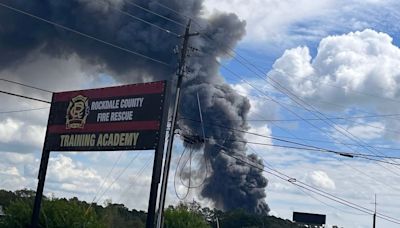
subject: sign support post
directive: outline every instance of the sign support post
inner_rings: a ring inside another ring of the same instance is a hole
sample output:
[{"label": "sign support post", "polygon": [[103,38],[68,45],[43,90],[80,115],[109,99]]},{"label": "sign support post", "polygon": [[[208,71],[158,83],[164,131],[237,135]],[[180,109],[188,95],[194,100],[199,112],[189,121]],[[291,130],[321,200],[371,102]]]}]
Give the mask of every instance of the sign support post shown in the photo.
[{"label": "sign support post", "polygon": [[36,193],[35,198],[32,216],[31,221],[31,228],[35,228],[38,227],[41,204],[42,199],[45,180],[47,169],[49,159],[50,151],[48,150],[43,149],[42,154],[41,160],[38,177],[38,184]]},{"label": "sign support post", "polygon": [[[48,129],[46,129],[45,140],[43,147],[42,152],[41,160],[38,173],[38,184],[35,196],[35,198],[32,215],[31,220],[30,228],[37,228],[39,223],[41,205],[43,194],[44,187],[46,176],[49,158],[50,154],[50,150],[46,149],[46,140],[48,133]],[[47,124],[49,125],[51,117],[51,112],[49,112],[48,122]],[[52,95],[52,100],[54,96],[54,92]]]},{"label": "sign support post", "polygon": [[156,204],[157,204],[158,188],[160,181],[161,177],[162,163],[164,150],[166,130],[168,120],[169,100],[171,88],[171,83],[167,83],[167,85],[164,94],[164,104],[163,113],[162,117],[158,144],[155,152],[154,159],[151,186],[148,207],[148,211],[146,222],[146,228],[153,228],[155,224]]}]

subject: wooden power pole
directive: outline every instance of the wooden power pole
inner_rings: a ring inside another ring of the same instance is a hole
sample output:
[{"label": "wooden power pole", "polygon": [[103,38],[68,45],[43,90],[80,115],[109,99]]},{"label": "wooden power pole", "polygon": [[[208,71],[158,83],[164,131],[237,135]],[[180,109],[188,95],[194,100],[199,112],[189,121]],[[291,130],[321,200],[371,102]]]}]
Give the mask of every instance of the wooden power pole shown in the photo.
[{"label": "wooden power pole", "polygon": [[199,35],[199,33],[190,33],[190,27],[191,23],[190,19],[186,27],[185,34],[181,37],[183,37],[183,44],[180,50],[180,55],[181,53],[177,74],[178,78],[174,106],[172,114],[172,119],[170,128],[166,154],[164,165],[162,181],[160,196],[159,207],[159,211],[157,219],[156,227],[161,228],[163,224],[163,213],[165,204],[166,192],[170,166],[174,136],[176,122],[180,97],[182,81],[185,74],[186,62],[189,37]]}]

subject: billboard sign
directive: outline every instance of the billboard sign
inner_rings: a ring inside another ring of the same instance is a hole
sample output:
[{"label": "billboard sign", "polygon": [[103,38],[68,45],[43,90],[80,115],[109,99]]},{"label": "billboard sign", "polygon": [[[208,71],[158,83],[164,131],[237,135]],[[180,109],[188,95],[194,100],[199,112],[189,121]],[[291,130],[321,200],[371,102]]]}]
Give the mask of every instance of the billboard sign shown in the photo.
[{"label": "billboard sign", "polygon": [[162,118],[166,88],[166,81],[146,83],[103,88],[75,91],[55,93],[53,95],[46,135],[45,146],[45,150],[54,151],[100,151],[123,150],[143,150],[156,149],[158,142]]},{"label": "billboard sign", "polygon": [[310,225],[316,225],[320,226],[325,225],[326,221],[326,215],[319,214],[315,214],[298,212],[293,212],[293,221],[299,223]]}]

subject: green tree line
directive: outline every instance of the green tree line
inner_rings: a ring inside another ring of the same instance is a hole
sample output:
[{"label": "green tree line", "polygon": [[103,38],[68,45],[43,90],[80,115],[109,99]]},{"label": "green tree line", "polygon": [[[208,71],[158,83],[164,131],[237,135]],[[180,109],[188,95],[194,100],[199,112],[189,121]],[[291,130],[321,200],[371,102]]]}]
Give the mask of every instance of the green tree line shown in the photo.
[{"label": "green tree line", "polygon": [[[114,204],[109,202],[104,205],[90,204],[75,197],[70,199],[50,197],[44,197],[39,221],[40,227],[47,228],[68,228],[72,227],[91,228],[121,228],[125,227],[144,228],[147,215],[145,211],[130,210],[122,204]],[[196,201],[191,203],[182,203],[176,206],[170,206],[165,210],[164,228],[212,228],[217,227],[217,222],[220,228],[286,228],[297,227],[292,222],[271,216],[251,214],[247,213],[240,209],[232,211],[225,212],[207,207],[203,208]],[[6,215],[0,218],[0,228],[7,227],[23,228],[28,227],[30,222],[35,192],[31,190],[24,189],[13,192],[10,191],[0,190],[0,203]]]}]

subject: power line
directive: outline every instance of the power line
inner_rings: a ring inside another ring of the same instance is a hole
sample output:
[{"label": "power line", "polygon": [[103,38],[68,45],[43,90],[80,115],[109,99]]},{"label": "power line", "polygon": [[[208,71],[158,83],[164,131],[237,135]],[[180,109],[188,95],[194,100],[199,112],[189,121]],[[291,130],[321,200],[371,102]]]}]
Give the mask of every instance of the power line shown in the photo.
[{"label": "power line", "polygon": [[[389,117],[396,116],[400,116],[400,114],[385,114],[383,115],[374,115],[356,116],[345,116],[339,117],[341,116],[335,117],[328,117],[328,119],[335,120],[339,120],[356,119],[375,118]],[[302,119],[294,118],[292,119],[249,119],[246,121],[261,122],[291,122],[302,121]],[[320,119],[314,118],[304,118],[305,120],[312,121],[320,121]]]},{"label": "power line", "polygon": [[131,182],[124,190],[120,195],[117,201],[117,202],[121,201],[123,196],[131,189],[136,182],[138,177],[140,177],[146,169],[151,163],[152,160],[151,157],[150,158],[145,161],[147,162],[144,162],[142,167],[141,168],[132,179],[128,180]]},{"label": "power line", "polygon": [[[398,191],[398,188],[396,188],[391,185],[389,185],[385,183],[379,179],[377,179],[368,174],[357,168],[352,165],[347,164],[346,161],[340,160],[340,159],[336,157],[331,157],[338,161],[342,163],[351,169],[355,170],[356,171],[362,175],[367,177],[374,181],[392,189],[396,191]],[[260,156],[264,161],[264,163],[268,164],[271,166],[264,158],[264,157],[259,155],[255,149],[254,149],[249,145],[246,146],[251,149],[254,152]],[[363,184],[362,182],[361,184]]]},{"label": "power line", "polygon": [[[299,147],[283,145],[270,144],[266,143],[261,143],[248,141],[232,140],[228,140],[231,141],[246,143],[256,145],[261,145],[265,146],[276,147],[292,149],[322,152],[327,153],[331,153],[350,158],[357,157],[366,159],[373,158],[394,159],[400,159],[400,157],[386,156],[375,155],[358,153],[344,152],[337,151],[328,149],[324,149],[312,148]],[[399,165],[396,163],[392,163],[381,160],[375,160],[381,162],[382,162],[393,165]]]},{"label": "power line", "polygon": [[[294,178],[284,174],[280,172],[276,173],[266,170],[258,165],[256,165],[251,162],[249,162],[235,156],[231,155],[223,150],[219,151],[230,157],[242,162],[247,165],[259,170],[270,174],[278,178],[303,189],[314,193],[346,206],[350,207],[356,210],[372,215],[374,212],[369,209],[351,202],[336,196],[332,194],[314,187],[309,185]],[[380,218],[393,223],[400,224],[400,220],[391,217],[383,214],[376,214]],[[227,149],[223,146],[215,143],[214,144],[222,148]]]},{"label": "power line", "polygon": [[[273,125],[290,134],[294,136],[292,137],[280,135],[275,135],[274,137],[286,139],[293,139],[305,141],[316,142],[328,144],[332,144],[336,145],[336,144],[349,146],[353,146],[360,147],[360,145],[350,143],[340,142],[335,142],[324,140],[313,139],[305,138],[298,137],[294,135],[282,128],[277,125]],[[377,149],[392,150],[400,150],[400,148],[387,147],[377,146],[368,145],[368,147]],[[201,120],[182,117],[179,119],[183,120],[187,119],[188,120],[199,122]],[[225,120],[229,120],[231,119],[227,119]],[[242,120],[238,120],[236,121],[240,121]],[[248,120],[246,121],[250,121],[252,120]]]},{"label": "power line", "polygon": [[96,202],[96,205],[108,191],[121,177],[132,164],[134,160],[138,157],[141,152],[138,152],[129,162],[124,168],[113,181],[106,189],[107,190],[104,190],[102,194],[101,194]]},{"label": "power line", "polygon": [[[369,114],[365,116],[365,118],[376,117],[380,116],[379,117],[391,119],[396,121],[400,121],[400,119],[398,118],[393,117],[397,115],[392,116],[391,114],[385,115],[386,114],[380,115],[376,115],[376,113],[365,111],[367,110],[358,110],[359,112]],[[237,75],[236,75],[229,70],[223,67],[225,67],[225,66],[218,62],[221,66],[222,67],[228,71],[233,75],[235,76],[235,78],[231,77],[234,80],[244,83],[248,85],[254,89],[254,87],[250,85],[250,83]],[[312,102],[321,103],[327,103],[331,105],[340,107],[345,108],[347,108],[347,106],[342,105],[324,101],[312,100],[311,99]],[[306,110],[304,107],[302,107],[292,104],[287,103],[283,101],[279,101],[286,106],[288,106],[299,109]],[[271,101],[275,103],[275,101],[267,96],[263,95],[265,96],[258,96],[261,98]],[[306,120],[317,120],[321,121],[321,119],[305,118],[303,119]],[[243,96],[247,96],[247,94],[241,94],[238,90],[237,92]],[[334,116],[330,116],[329,119],[335,118]],[[230,77],[229,75],[223,75],[226,77]]]},{"label": "power line", "polygon": [[[161,27],[155,24],[138,17],[133,15],[130,13],[122,10],[118,8],[109,6],[110,7],[115,10],[125,15],[134,19],[142,22],[149,25],[157,28],[169,34],[173,35],[178,38],[180,35],[167,29]],[[106,4],[105,1],[104,4]]]},{"label": "power line", "polygon": [[[306,144],[283,139],[277,137],[264,135],[262,134],[257,133],[239,129],[228,127],[223,125],[219,125],[215,123],[202,123],[211,127],[214,128],[216,127],[232,131],[235,131],[247,134],[256,135],[254,136],[262,137],[279,141],[283,142],[297,145],[303,147],[298,147],[283,145],[277,145],[265,143],[254,142],[235,140],[226,139],[226,141],[231,141],[247,143],[259,145],[264,145],[269,146],[289,148],[293,149],[308,150],[324,152],[339,154],[339,155],[344,156],[348,155],[358,157],[358,156],[367,157],[383,158],[390,159],[400,159],[400,157],[397,157],[382,155],[360,153],[346,152],[333,150]],[[201,122],[199,121],[187,118],[181,118],[191,121],[199,123]],[[400,164],[394,163],[389,163],[391,164],[400,165]]]},{"label": "power line", "polygon": [[[327,149],[321,148],[317,148],[312,146],[308,147],[299,147],[284,145],[279,145],[266,143],[262,143],[243,140],[227,140],[225,141],[239,142],[248,144],[265,146],[291,149],[308,151],[308,152],[312,151],[324,153],[328,153],[337,155],[349,158],[359,158],[377,162],[379,162],[391,165],[398,166],[399,164],[397,163],[389,162],[381,159],[400,159],[400,157],[381,156],[377,155],[366,154],[358,153],[343,152]],[[214,138],[204,137],[207,139],[221,139],[219,138]]]},{"label": "power line", "polygon": [[310,197],[320,203],[324,205],[332,208],[336,210],[338,210],[347,214],[350,214],[359,216],[366,215],[364,214],[358,214],[344,210],[340,208],[334,206],[327,203],[322,200],[318,199],[317,197],[301,188],[298,188],[298,190],[299,190],[304,194]]},{"label": "power line", "polygon": [[[297,145],[314,148],[316,149],[320,149],[324,150],[324,148],[321,148],[300,143],[288,141],[289,140],[284,140],[274,137],[246,131],[238,129],[228,128],[225,126],[221,126],[221,125],[217,127],[219,127],[233,131],[238,131],[240,132],[254,135],[271,139],[274,139],[278,141],[281,141],[289,143],[293,143]],[[365,176],[366,176],[378,183],[382,184],[397,191],[398,189],[395,188],[375,178],[356,168],[350,165],[347,165],[344,161],[337,159],[339,158],[333,157],[338,161],[343,163],[352,169],[353,169]],[[349,152],[341,152],[337,151],[339,155],[344,156]],[[216,124],[205,124],[208,125],[216,126]],[[374,155],[370,155],[368,156],[372,156]],[[379,165],[381,164],[376,164]]]},{"label": "power line", "polygon": [[[309,121],[304,120],[304,118],[284,105],[274,99],[267,94],[262,91],[242,77],[231,70],[225,66],[221,64],[221,68],[222,67],[231,73],[245,82],[257,91],[264,95],[268,97],[274,102],[282,107],[297,117],[303,120],[311,126],[321,132],[323,133],[321,134],[327,135],[327,133],[311,122]],[[396,175],[398,175],[399,174],[395,173],[390,169],[389,169],[386,167],[379,164],[378,165],[392,173]],[[366,148],[366,146],[364,145],[362,145],[356,141],[356,143],[360,146],[364,148]],[[335,128],[335,130],[342,134],[344,134],[344,136],[346,136],[343,132],[339,131]],[[340,143],[341,141],[341,140],[337,138],[333,137],[334,139],[339,141]],[[303,108],[311,113],[313,112],[306,108]],[[353,149],[347,146],[345,147],[347,147],[352,150],[354,150]],[[370,150],[373,154],[376,154]],[[220,64],[217,60],[216,62],[217,62]],[[351,139],[351,138],[347,136],[347,137]],[[355,141],[354,139],[351,140]]]},{"label": "power line", "polygon": [[[302,107],[313,115],[320,119],[325,123],[332,127],[338,132],[347,138],[348,138],[355,142],[367,150],[375,154],[372,150],[365,146],[366,143],[350,132],[348,130],[336,125],[333,121],[329,120],[326,116],[312,105],[306,102],[295,94],[283,86],[278,82],[271,78],[270,79],[274,84],[264,78],[264,77],[260,76],[254,71],[244,64],[229,52],[225,52],[229,55],[244,66],[251,71],[256,74],[256,76],[260,78],[265,81],[284,94],[285,94],[294,102]],[[245,61],[252,65],[252,63],[248,61],[239,54],[234,51],[235,50],[230,49]],[[308,121],[305,121],[309,124],[319,130],[325,134],[323,131],[313,124]],[[395,173],[393,174],[400,175],[392,171],[384,166],[381,166],[389,171]],[[280,105],[289,111],[290,110],[278,102],[279,106]],[[301,118],[299,115],[294,112],[292,113]],[[375,149],[379,153],[384,155],[385,154]],[[312,109],[312,110],[304,106],[306,105]],[[260,70],[255,66],[253,67],[258,70]],[[262,92],[263,94],[268,95]],[[332,126],[332,122],[334,123]],[[254,88],[256,87],[251,86]],[[292,96],[288,95],[291,94]],[[295,97],[296,99],[292,98]]]},{"label": "power line", "polygon": [[88,210],[87,208],[86,213],[88,213],[90,209],[91,208],[93,203],[95,202],[96,198],[102,189],[107,180],[118,163],[121,158],[121,157],[123,153],[124,152],[120,152],[119,156],[117,158],[113,164],[112,168],[109,171],[106,176],[103,180],[100,186],[96,192],[90,204],[89,205]]},{"label": "power line", "polygon": [[194,18],[193,20],[193,18],[186,15],[184,15],[181,13],[167,6],[166,6],[163,4],[157,1],[155,3],[162,7],[163,8],[175,13],[175,14],[185,17],[186,19],[190,19],[191,20],[196,24],[198,24]]},{"label": "power line", "polygon": [[[188,195],[190,191],[190,182],[186,192],[184,196],[182,197],[178,194],[177,189],[176,183],[176,179],[178,175],[179,171],[179,166],[181,162],[181,160],[185,154],[186,152],[186,148],[184,148],[180,156],[179,157],[177,165],[175,172],[173,183],[174,189],[175,194],[179,200],[185,200]],[[180,171],[180,173],[181,175],[186,164],[186,161],[185,163],[182,167]],[[192,151],[189,152],[192,153]]]},{"label": "power line", "polygon": [[160,64],[168,67],[172,67],[167,63],[162,61],[145,55],[138,52],[134,51],[103,40],[87,34],[79,31],[60,24],[54,22],[40,17],[27,12],[2,3],[0,3],[0,6],[19,13],[29,16],[40,21],[42,21],[52,25],[63,29],[74,33],[79,35],[96,41],[114,48],[116,48],[126,52],[143,58]]},{"label": "power line", "polygon": [[[23,95],[13,93],[9,92],[3,91],[0,90],[0,93],[6,94],[12,96],[14,96],[22,98],[36,101],[45,103],[50,104],[52,103],[49,101],[44,100],[36,98],[30,97]],[[0,4],[1,6],[1,2]]]},{"label": "power line", "polygon": [[[300,188],[298,189],[305,194],[306,194],[312,198],[325,205],[344,212],[346,213],[350,213],[353,214],[355,213],[348,212],[343,210],[339,208],[333,207],[335,206],[330,205],[315,197],[311,194],[307,192]],[[269,167],[269,169],[273,170],[278,173],[285,175],[286,174],[281,173],[277,170],[269,163],[266,161],[264,157],[260,156],[254,148],[250,146],[248,146],[252,151],[263,159],[264,163],[268,165]],[[358,214],[356,215],[360,215],[362,214]]]},{"label": "power line", "polygon": [[[176,24],[182,27],[186,27],[186,25],[182,23],[181,23],[169,18],[155,12],[151,10],[137,4],[133,2],[129,1],[126,1],[124,2],[130,5],[134,6],[143,10],[147,12],[157,16],[171,22]],[[157,3],[159,2],[154,2]]]},{"label": "power line", "polygon": [[0,114],[7,114],[16,113],[25,112],[36,111],[40,110],[49,109],[49,107],[44,107],[42,108],[25,109],[20,110],[4,111],[0,111]]},{"label": "power line", "polygon": [[37,87],[30,85],[29,85],[22,83],[14,81],[8,80],[9,79],[0,78],[0,81],[4,81],[10,83],[20,85],[25,87],[34,89],[45,92],[49,93],[53,93],[53,91],[51,91]]},{"label": "power line", "polygon": [[[355,90],[353,87],[353,90],[346,90],[346,92],[349,92],[358,94],[370,97],[376,99],[386,100],[387,101],[396,103],[400,103],[400,101],[396,99],[385,97],[384,97],[379,94],[375,94],[367,93],[363,91]],[[328,85],[328,86],[340,89],[344,89],[343,88],[339,86],[333,85],[330,83],[328,83],[324,85]],[[309,76],[308,80],[319,83],[320,82],[310,77]],[[271,75],[268,76],[271,78]]]}]

